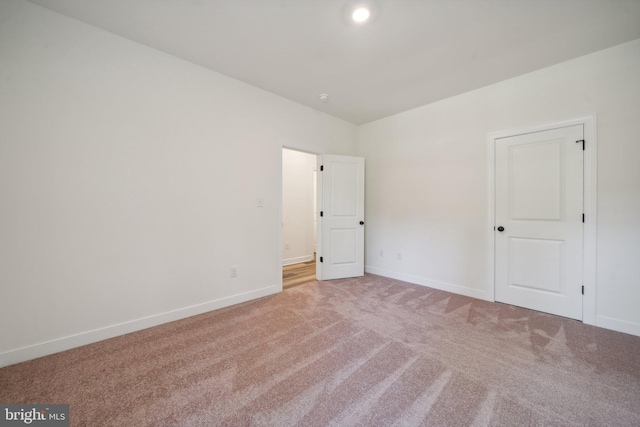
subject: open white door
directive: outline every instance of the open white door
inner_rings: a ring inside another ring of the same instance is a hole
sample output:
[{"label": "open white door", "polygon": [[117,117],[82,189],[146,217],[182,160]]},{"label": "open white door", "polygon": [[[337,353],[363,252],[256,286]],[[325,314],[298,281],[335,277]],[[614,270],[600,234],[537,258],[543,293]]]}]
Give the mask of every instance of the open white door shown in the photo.
[{"label": "open white door", "polygon": [[583,222],[584,218],[583,199],[583,154],[584,134],[582,125],[575,125],[497,139],[495,149],[495,178],[496,182],[495,217],[495,297],[497,301],[580,320],[582,319]]},{"label": "open white door", "polygon": [[359,157],[331,155],[318,156],[318,209],[321,215],[318,219],[317,248],[317,268],[316,275],[318,280],[326,280],[364,276],[364,159]]}]

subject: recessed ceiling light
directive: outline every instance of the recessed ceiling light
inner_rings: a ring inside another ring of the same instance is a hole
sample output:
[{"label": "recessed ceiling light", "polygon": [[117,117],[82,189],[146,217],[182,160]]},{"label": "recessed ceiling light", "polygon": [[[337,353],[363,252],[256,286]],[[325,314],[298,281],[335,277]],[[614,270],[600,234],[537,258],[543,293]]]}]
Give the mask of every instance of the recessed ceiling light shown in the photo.
[{"label": "recessed ceiling light", "polygon": [[364,22],[368,19],[370,15],[370,11],[367,8],[361,7],[353,11],[352,15],[352,19],[356,22],[360,23]]}]

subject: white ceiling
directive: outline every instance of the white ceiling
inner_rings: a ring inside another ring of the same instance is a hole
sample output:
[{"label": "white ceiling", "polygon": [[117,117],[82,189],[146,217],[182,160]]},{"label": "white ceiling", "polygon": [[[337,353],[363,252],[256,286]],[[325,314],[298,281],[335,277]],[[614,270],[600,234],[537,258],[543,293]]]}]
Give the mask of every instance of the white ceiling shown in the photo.
[{"label": "white ceiling", "polygon": [[[348,21],[348,12],[355,0],[28,0],[47,8],[266,90],[356,124],[362,124],[628,41],[640,38],[640,0],[362,0],[373,4],[373,20],[362,26]],[[320,93],[328,93],[331,99],[325,105],[317,98]]]}]

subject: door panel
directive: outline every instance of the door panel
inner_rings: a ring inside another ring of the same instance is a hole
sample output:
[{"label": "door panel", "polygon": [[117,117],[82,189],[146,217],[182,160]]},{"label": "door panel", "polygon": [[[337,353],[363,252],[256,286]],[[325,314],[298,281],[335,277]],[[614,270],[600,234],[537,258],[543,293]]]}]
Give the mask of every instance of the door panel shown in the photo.
[{"label": "door panel", "polygon": [[[557,240],[510,238],[509,242],[510,278],[511,286],[533,289],[562,294],[562,267],[564,256],[564,242]],[[530,260],[536,260],[535,264]]]},{"label": "door panel", "polygon": [[496,264],[495,297],[498,301],[581,320],[582,316],[582,224],[583,202],[583,156],[582,145],[575,142],[583,138],[583,125],[568,127],[509,137],[496,140],[496,211],[495,226],[504,228],[495,232]]},{"label": "door panel", "polygon": [[563,181],[561,160],[562,158],[563,138],[531,144],[515,145],[509,147],[509,167],[511,184],[510,186],[511,218],[522,220],[561,220],[561,205]]},{"label": "door panel", "polygon": [[333,265],[348,264],[352,264],[357,262],[357,240],[358,234],[357,230],[351,229],[335,229],[331,230],[331,262]]},{"label": "door panel", "polygon": [[319,227],[322,240],[318,246],[318,256],[322,258],[322,262],[318,264],[318,280],[325,280],[364,276],[364,225],[360,224],[364,219],[364,159],[359,157],[327,155],[321,157],[322,170],[318,176],[321,197],[319,210],[323,213],[319,219]]},{"label": "door panel", "polygon": [[347,161],[339,161],[323,159],[328,163],[324,172],[325,176],[330,173],[330,182],[333,184],[327,188],[331,194],[328,205],[331,211],[332,216],[337,217],[347,217],[355,218],[358,214],[357,205],[358,199],[357,195],[360,182],[357,178],[357,174],[358,164]]}]

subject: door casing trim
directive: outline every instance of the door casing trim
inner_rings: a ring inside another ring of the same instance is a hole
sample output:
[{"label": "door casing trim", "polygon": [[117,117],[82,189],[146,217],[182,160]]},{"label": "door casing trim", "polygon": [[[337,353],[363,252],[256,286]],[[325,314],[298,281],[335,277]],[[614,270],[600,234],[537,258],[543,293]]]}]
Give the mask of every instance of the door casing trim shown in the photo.
[{"label": "door casing trim", "polygon": [[596,268],[597,254],[596,250],[597,198],[597,117],[595,113],[588,116],[547,124],[517,129],[498,131],[487,134],[487,190],[488,197],[487,230],[489,234],[487,256],[487,269],[488,273],[487,282],[489,286],[487,297],[491,301],[495,301],[495,153],[495,144],[497,139],[576,125],[583,125],[584,129],[585,146],[584,161],[584,206],[585,222],[583,226],[583,253],[582,272],[584,289],[583,302],[583,323],[596,325]]}]

